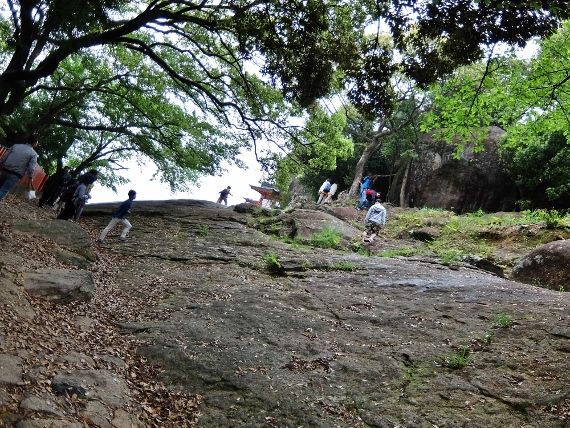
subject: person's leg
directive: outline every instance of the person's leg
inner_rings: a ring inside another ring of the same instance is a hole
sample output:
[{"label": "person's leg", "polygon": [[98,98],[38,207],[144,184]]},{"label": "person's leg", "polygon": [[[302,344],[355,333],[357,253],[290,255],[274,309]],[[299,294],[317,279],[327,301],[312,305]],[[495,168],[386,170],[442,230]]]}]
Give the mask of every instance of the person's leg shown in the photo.
[{"label": "person's leg", "polygon": [[116,218],[112,218],[108,225],[104,228],[100,235],[98,239],[99,241],[103,241],[106,237],[108,233],[112,230],[119,221],[121,219]]},{"label": "person's leg", "polygon": [[20,179],[20,177],[14,174],[13,174],[6,172],[4,174],[4,181],[0,187],[0,200],[3,200],[7,195],[16,185]]},{"label": "person's leg", "polygon": [[119,220],[124,227],[120,236],[121,239],[126,239],[126,237],[129,231],[132,227],[132,226],[128,220],[126,219],[121,219]]},{"label": "person's leg", "polygon": [[223,198],[223,201],[226,206],[227,206],[227,197]]},{"label": "person's leg", "polygon": [[81,215],[85,205],[85,200],[79,200],[75,205],[75,211],[73,216],[73,220],[76,221],[78,221]]}]

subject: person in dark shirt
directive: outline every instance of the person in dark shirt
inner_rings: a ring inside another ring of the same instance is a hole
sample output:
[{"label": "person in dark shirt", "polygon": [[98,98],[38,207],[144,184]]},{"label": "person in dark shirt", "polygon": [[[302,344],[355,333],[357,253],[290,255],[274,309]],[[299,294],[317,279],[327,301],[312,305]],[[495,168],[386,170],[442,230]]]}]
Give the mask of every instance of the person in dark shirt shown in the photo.
[{"label": "person in dark shirt", "polygon": [[55,202],[60,196],[65,188],[71,180],[70,169],[68,166],[66,166],[55,174],[51,175],[46,182],[43,187],[42,194],[39,200],[39,206],[41,207],[46,206],[53,207]]},{"label": "person in dark shirt", "polygon": [[130,213],[131,206],[133,201],[136,197],[136,191],[130,190],[128,193],[128,199],[121,204],[112,214],[112,218],[108,225],[103,230],[97,240],[98,243],[103,243],[108,233],[115,227],[117,223],[121,223],[124,226],[120,236],[119,240],[125,242],[128,233],[132,226],[126,218],[127,214]]},{"label": "person in dark shirt", "polygon": [[228,187],[219,192],[220,195],[217,201],[217,203],[221,203],[223,201],[226,206],[227,204],[227,199],[230,194],[231,196],[230,189],[231,191],[231,186],[226,186]]}]

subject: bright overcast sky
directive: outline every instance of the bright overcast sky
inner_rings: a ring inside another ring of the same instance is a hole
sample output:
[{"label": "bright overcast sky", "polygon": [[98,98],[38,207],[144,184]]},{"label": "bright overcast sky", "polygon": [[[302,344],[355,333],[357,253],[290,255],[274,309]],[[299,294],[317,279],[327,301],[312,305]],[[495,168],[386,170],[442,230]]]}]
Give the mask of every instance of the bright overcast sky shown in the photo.
[{"label": "bright overcast sky", "polygon": [[108,188],[104,188],[96,182],[91,192],[89,203],[94,203],[120,201],[127,199],[127,194],[130,189],[136,190],[138,200],[194,199],[216,201],[220,191],[229,185],[231,189],[231,194],[228,198],[228,204],[233,205],[244,202],[244,198],[258,200],[260,195],[251,189],[249,185],[259,185],[262,178],[262,172],[252,152],[246,152],[239,157],[248,165],[247,171],[234,166],[225,165],[227,172],[220,177],[205,177],[200,180],[198,185],[192,186],[188,192],[181,192],[171,193],[168,185],[152,179],[152,173],[155,169],[154,164],[144,170],[138,167],[131,168],[128,172],[121,175],[130,180],[130,184],[119,186],[117,194]]}]

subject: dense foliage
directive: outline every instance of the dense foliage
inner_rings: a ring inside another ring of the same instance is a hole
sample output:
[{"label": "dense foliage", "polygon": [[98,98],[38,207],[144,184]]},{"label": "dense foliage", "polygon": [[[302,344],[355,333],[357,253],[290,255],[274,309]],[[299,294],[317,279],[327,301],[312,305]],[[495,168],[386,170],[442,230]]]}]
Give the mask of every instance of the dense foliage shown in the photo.
[{"label": "dense foliage", "polygon": [[451,142],[459,143],[459,151],[464,141],[479,141],[486,136],[487,126],[498,125],[507,131],[500,146],[507,166],[520,188],[524,205],[530,204],[545,207],[567,207],[569,202],[567,195],[570,185],[570,174],[568,170],[568,143],[570,136],[570,120],[568,116],[570,109],[570,68],[567,59],[570,55],[570,23],[566,21],[559,31],[540,43],[537,55],[528,60],[518,59],[510,55],[490,59],[486,62],[459,69],[445,84],[431,88],[435,109],[424,117],[423,130],[437,129],[440,136]]},{"label": "dense foliage", "polygon": [[[184,0],[132,1],[122,0],[77,0],[71,8],[68,1],[8,0],[0,6],[0,58],[4,65],[0,73],[0,135],[5,136],[23,126],[25,132],[39,131],[47,145],[43,165],[50,169],[66,160],[78,168],[93,164],[113,167],[131,154],[155,161],[164,179],[175,187],[196,176],[217,171],[222,160],[232,158],[244,143],[255,149],[261,138],[282,141],[288,130],[287,116],[311,105],[334,89],[345,88],[350,101],[369,119],[391,114],[395,106],[391,77],[402,72],[424,85],[452,71],[456,66],[477,61],[483,53],[483,45],[501,42],[520,44],[531,37],[549,34],[568,13],[567,2],[466,1],[462,0],[426,1],[287,1],[275,0],[255,1],[231,0],[191,3]],[[387,23],[394,45],[381,44],[382,34],[370,35],[371,24]]]}]

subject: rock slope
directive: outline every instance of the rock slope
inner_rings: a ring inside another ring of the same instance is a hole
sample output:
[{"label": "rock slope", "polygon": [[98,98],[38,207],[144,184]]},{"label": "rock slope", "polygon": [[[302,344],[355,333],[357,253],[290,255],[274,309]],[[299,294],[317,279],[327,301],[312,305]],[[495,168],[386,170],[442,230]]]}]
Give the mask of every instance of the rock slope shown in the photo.
[{"label": "rock slope", "polygon": [[[55,306],[54,300],[28,295],[21,280],[24,254],[2,252],[2,282],[11,291],[0,294],[0,300],[21,325],[35,325],[45,343],[57,342],[49,349],[19,342],[13,322],[4,318],[0,335],[0,365],[11,368],[0,403],[15,423],[25,426],[50,426],[42,420],[66,421],[66,427],[84,421],[93,426],[224,426],[453,427],[567,427],[570,404],[570,375],[567,369],[570,346],[570,295],[509,281],[477,270],[462,267],[452,269],[430,261],[371,257],[350,252],[292,245],[261,232],[271,225],[273,234],[291,237],[296,229],[310,234],[308,224],[327,224],[326,214],[301,211],[297,219],[294,211],[278,221],[255,210],[237,210],[204,201],[137,202],[131,221],[134,225],[128,243],[120,243],[115,235],[103,246],[91,247],[98,258],[87,270],[81,260],[89,260],[89,254],[40,233],[5,216],[0,222],[9,242],[16,236],[25,241],[41,234],[50,248],[45,259],[24,270],[69,269],[92,272],[96,295],[91,302],[66,303],[58,325],[48,328],[37,323]],[[81,225],[88,231],[100,230],[108,220],[112,205],[98,205],[89,208]],[[76,342],[77,333],[83,333],[90,345]],[[277,275],[271,265],[276,259],[282,267]],[[180,402],[190,409],[182,416]],[[352,233],[348,224],[343,233]]]}]

